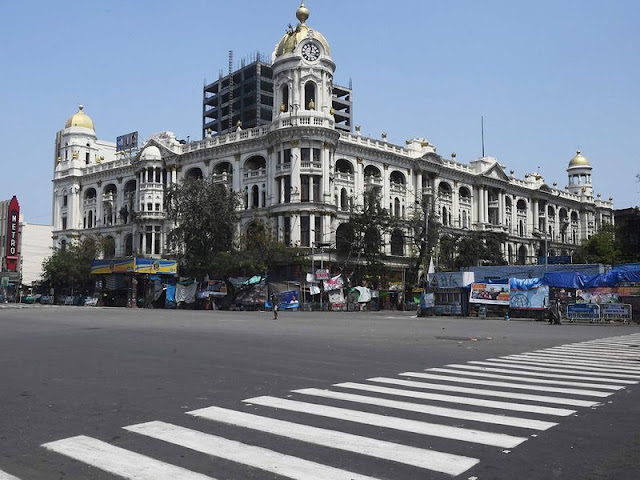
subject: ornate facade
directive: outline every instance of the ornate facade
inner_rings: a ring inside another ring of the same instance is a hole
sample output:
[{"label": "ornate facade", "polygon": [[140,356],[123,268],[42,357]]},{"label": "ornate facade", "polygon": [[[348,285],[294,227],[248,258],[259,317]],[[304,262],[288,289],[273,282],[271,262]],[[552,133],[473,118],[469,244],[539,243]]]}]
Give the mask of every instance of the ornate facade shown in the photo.
[{"label": "ornate facade", "polygon": [[[137,155],[117,155],[115,144],[98,140],[91,120],[81,108],[57,135],[54,181],[54,245],[59,245],[80,234],[99,233],[113,238],[113,251],[105,252],[106,256],[144,255],[154,257],[167,256],[166,235],[170,226],[165,220],[163,195],[166,187],[189,176],[208,176],[242,194],[242,230],[259,220],[272,227],[274,233],[287,244],[308,247],[328,243],[333,249],[351,206],[363,203],[366,189],[377,189],[392,215],[409,220],[427,197],[432,205],[444,233],[487,231],[504,233],[503,254],[508,263],[535,263],[546,243],[549,255],[570,255],[579,244],[597,231],[600,225],[613,222],[612,202],[593,195],[590,163],[580,152],[568,162],[566,188],[550,185],[537,173],[526,174],[524,179],[517,179],[491,156],[464,163],[437,155],[435,146],[424,139],[413,139],[400,146],[387,142],[385,134],[378,140],[362,136],[357,126],[354,134],[336,129],[331,95],[335,68],[328,40],[307,25],[309,12],[303,4],[297,11],[298,25],[283,36],[272,54],[274,108],[270,124],[217,136],[208,135],[199,142],[181,143],[169,131],[151,137]],[[398,231],[386,239],[389,264],[404,266],[413,253],[404,240],[411,232]]]}]

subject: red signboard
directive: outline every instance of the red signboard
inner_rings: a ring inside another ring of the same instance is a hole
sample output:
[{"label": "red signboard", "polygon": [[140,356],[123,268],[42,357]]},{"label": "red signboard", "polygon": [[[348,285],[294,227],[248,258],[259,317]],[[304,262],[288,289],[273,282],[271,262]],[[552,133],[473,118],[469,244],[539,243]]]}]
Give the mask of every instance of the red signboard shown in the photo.
[{"label": "red signboard", "polygon": [[10,202],[8,210],[7,246],[6,252],[7,266],[7,271],[16,271],[18,262],[19,254],[18,248],[19,242],[19,204],[15,195]]}]

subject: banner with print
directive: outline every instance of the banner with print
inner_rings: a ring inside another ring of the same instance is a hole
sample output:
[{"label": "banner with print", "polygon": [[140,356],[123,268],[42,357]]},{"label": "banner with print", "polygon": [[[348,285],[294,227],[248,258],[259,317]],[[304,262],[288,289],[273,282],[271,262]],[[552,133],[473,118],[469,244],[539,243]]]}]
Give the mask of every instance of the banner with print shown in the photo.
[{"label": "banner with print", "polygon": [[510,289],[508,284],[498,284],[476,283],[471,283],[470,303],[475,303],[499,305],[509,305],[509,291]]}]

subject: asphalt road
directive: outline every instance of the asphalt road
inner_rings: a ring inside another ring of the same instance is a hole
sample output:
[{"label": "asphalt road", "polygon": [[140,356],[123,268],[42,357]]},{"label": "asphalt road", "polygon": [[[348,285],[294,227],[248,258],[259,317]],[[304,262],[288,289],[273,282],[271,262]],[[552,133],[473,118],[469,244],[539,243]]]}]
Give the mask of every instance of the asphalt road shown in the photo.
[{"label": "asphalt road", "polygon": [[[25,308],[0,308],[0,480],[105,479],[125,478],[148,479],[356,479],[373,478],[393,480],[454,478],[486,480],[537,479],[634,480],[640,476],[640,386],[640,326],[584,325],[550,326],[541,322],[416,317],[404,312],[338,313],[280,312],[278,321],[268,312],[136,310],[81,307],[34,306]],[[429,370],[451,364],[484,368],[493,366],[472,362],[541,350],[574,343],[577,349],[563,347],[550,357],[525,356],[491,377]],[[527,377],[544,371],[518,370],[524,366],[549,369],[547,376],[563,372],[574,379]],[[516,417],[538,425],[502,425],[497,417]],[[504,409],[486,401],[514,404],[527,412]],[[408,371],[437,376],[431,379],[402,374]],[[431,387],[402,384],[407,381],[429,383]],[[523,395],[546,396],[547,400],[512,396]],[[491,420],[464,417],[483,414]],[[581,386],[570,386],[584,376]],[[582,343],[605,338],[598,344]]]}]

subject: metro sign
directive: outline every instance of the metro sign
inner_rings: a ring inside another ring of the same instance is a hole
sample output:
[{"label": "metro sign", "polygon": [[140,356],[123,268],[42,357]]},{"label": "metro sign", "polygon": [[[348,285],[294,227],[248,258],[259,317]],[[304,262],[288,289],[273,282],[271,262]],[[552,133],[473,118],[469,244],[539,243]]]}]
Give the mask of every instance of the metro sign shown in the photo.
[{"label": "metro sign", "polygon": [[8,271],[17,271],[17,267],[19,256],[18,248],[19,242],[19,204],[16,196],[14,196],[10,202],[8,210],[7,246],[6,250],[7,268]]}]

